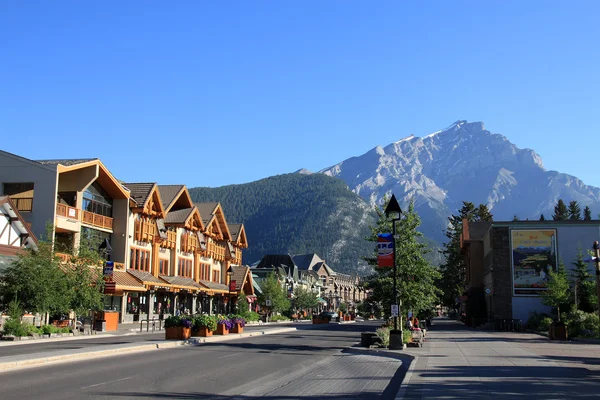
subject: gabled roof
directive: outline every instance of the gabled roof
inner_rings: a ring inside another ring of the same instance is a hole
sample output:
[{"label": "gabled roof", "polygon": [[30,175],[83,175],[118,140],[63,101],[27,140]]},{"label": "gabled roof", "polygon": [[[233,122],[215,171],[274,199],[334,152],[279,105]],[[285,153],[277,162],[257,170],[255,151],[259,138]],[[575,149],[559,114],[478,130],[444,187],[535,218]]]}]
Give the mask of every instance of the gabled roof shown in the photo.
[{"label": "gabled roof", "polygon": [[250,272],[250,268],[246,266],[230,266],[234,270],[232,275],[231,280],[236,282],[236,291],[244,290],[244,286],[246,286],[250,292],[245,294],[254,294],[254,290],[252,286],[247,284],[248,280],[252,280],[252,275]]},{"label": "gabled roof", "polygon": [[202,218],[204,224],[207,225],[214,216],[214,212],[219,203],[217,202],[205,202],[203,203],[194,203],[194,205],[199,208],[198,209]]},{"label": "gabled roof", "polygon": [[260,261],[256,268],[263,268],[278,267],[282,265],[290,267],[296,267],[292,257],[288,254],[283,255],[265,255]]},{"label": "gabled roof", "polygon": [[141,207],[147,202],[153,189],[156,185],[156,183],[124,183],[124,186],[128,188],[131,192],[130,197]]},{"label": "gabled roof", "polygon": [[183,189],[186,185],[158,185],[159,190],[163,202],[163,206],[166,210],[170,204],[175,200],[177,196]]},{"label": "gabled roof", "polygon": [[238,247],[247,248],[248,246],[244,225],[242,224],[236,224],[228,223],[229,228],[232,242],[236,244]]},{"label": "gabled roof", "polygon": [[185,224],[187,220],[190,216],[194,210],[194,208],[187,208],[185,209],[178,210],[176,211],[172,211],[168,213],[165,219],[165,223],[168,224]]},{"label": "gabled roof", "polygon": [[316,264],[324,262],[324,260],[319,257],[316,253],[309,253],[311,254],[298,255],[292,256],[293,260],[300,270],[313,270]]},{"label": "gabled roof", "polygon": [[43,165],[56,165],[71,166],[79,164],[86,163],[92,161],[99,161],[99,159],[97,158],[89,158],[85,159],[62,159],[40,160],[34,160],[37,162]]},{"label": "gabled roof", "polygon": [[228,292],[230,288],[226,285],[219,283],[202,280],[200,280],[199,283],[209,289],[224,292]]},{"label": "gabled roof", "polygon": [[225,240],[231,240],[231,234],[222,209],[220,203],[216,202],[208,202],[204,203],[193,203],[199,209],[204,225],[207,226],[211,224],[215,220],[217,221],[220,230]]},{"label": "gabled roof", "polygon": [[160,218],[164,218],[165,214],[157,183],[126,183],[123,185],[131,191],[131,199],[135,202],[136,206],[131,207],[136,209],[135,211],[157,216]]},{"label": "gabled roof", "polygon": [[14,223],[14,227],[18,230],[20,235],[24,238],[24,243],[26,248],[37,249],[37,239],[31,230],[27,222],[23,218],[9,196],[0,196],[0,214],[5,215]]}]

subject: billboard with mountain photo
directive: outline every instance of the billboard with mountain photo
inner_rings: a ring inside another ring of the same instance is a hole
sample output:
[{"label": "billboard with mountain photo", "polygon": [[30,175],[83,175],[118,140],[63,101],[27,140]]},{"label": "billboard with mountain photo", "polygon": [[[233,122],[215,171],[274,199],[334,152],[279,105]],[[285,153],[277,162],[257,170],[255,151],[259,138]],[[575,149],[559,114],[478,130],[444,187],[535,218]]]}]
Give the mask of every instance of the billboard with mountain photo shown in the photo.
[{"label": "billboard with mountain photo", "polygon": [[549,270],[556,271],[557,263],[556,238],[556,229],[527,230],[513,229],[511,235],[513,285],[514,295],[539,295],[540,291],[545,290],[547,286],[548,276]]}]

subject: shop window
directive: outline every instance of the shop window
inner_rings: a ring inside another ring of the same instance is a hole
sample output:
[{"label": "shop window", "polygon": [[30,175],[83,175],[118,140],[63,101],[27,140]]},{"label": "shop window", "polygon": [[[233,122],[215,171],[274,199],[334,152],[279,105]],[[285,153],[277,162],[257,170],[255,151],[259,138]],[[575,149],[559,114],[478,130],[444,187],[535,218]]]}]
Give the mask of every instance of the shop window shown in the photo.
[{"label": "shop window", "polygon": [[217,271],[213,271],[212,276],[213,279],[212,280],[213,282],[220,283],[220,271],[216,270]]}]

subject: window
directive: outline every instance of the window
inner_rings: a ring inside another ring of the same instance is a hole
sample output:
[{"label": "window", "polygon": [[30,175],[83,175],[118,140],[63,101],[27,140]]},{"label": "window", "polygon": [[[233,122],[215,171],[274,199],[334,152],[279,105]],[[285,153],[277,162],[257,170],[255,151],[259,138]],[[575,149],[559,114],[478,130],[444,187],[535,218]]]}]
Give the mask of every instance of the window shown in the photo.
[{"label": "window", "polygon": [[103,188],[94,181],[83,194],[83,203],[82,207],[84,211],[86,211],[105,216],[112,217],[112,200],[106,193]]},{"label": "window", "polygon": [[33,207],[34,187],[34,183],[4,183],[3,194],[10,196],[13,202],[19,211],[24,212],[31,212]]},{"label": "window", "polygon": [[150,272],[150,252],[146,250],[135,248],[131,248],[130,255],[130,269],[140,270],[143,271]]},{"label": "window", "polygon": [[192,272],[193,260],[189,260],[181,258],[180,257],[178,267],[179,265],[179,276],[191,278],[192,276]]},{"label": "window", "polygon": [[162,275],[169,275],[169,260],[163,259],[159,259],[159,274]]},{"label": "window", "polygon": [[210,281],[211,277],[210,276],[211,265],[209,264],[200,264],[200,279],[203,280]]},{"label": "window", "polygon": [[212,275],[213,277],[212,281],[218,283],[220,283],[220,271],[216,270],[217,271],[212,271]]}]

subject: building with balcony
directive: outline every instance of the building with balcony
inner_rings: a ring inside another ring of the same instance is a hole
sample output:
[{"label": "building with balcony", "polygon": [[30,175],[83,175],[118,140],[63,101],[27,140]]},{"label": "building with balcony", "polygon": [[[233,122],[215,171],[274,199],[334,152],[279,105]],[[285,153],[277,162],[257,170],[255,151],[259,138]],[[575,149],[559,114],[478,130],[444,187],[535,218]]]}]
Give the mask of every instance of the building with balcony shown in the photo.
[{"label": "building with balcony", "polygon": [[[99,159],[60,160],[46,160],[34,161],[6,152],[0,151],[0,180],[1,194],[10,196],[14,204],[31,227],[32,232],[38,237],[54,240],[57,250],[69,253],[77,249],[82,242],[105,242],[112,251],[111,255],[113,262],[124,263],[126,259],[129,204],[130,192],[117,181]],[[46,231],[48,222],[51,226],[50,232]]]},{"label": "building with balcony", "polygon": [[12,262],[16,260],[19,253],[26,249],[37,249],[37,239],[29,227],[29,225],[20,214],[14,202],[7,196],[0,196],[0,271]]},{"label": "building with balcony", "polygon": [[[120,183],[98,159],[32,161],[16,155],[0,151],[0,189],[13,208],[22,209],[23,221],[33,233],[53,241],[56,253],[66,261],[83,244],[95,242],[110,261],[114,262],[114,270],[105,287],[105,309],[119,312],[121,323],[166,316],[174,313],[225,312],[227,303],[242,293],[253,295],[252,274],[236,274],[236,288],[228,284],[234,271],[231,267],[242,267],[242,252],[248,245],[243,224],[228,224],[220,203],[193,203],[185,185],[158,185],[154,183]],[[51,230],[46,232],[48,222]]]}]

